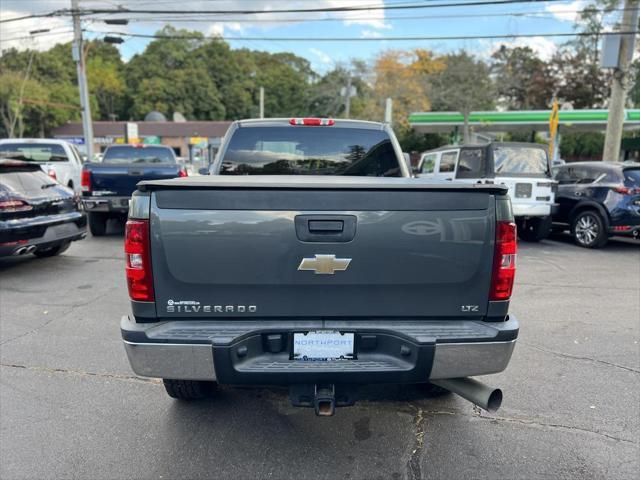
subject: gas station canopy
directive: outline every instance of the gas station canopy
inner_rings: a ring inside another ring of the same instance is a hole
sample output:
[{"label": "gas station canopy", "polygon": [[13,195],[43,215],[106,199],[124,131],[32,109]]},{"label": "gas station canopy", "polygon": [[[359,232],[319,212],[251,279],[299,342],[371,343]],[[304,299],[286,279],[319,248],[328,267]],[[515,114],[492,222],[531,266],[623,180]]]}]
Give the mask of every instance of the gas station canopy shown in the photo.
[{"label": "gas station canopy", "polygon": [[[548,131],[551,110],[532,110],[528,111],[487,111],[471,112],[469,122],[474,132]],[[462,128],[464,121],[463,115],[458,112],[416,112],[409,116],[410,126],[416,131],[422,133],[448,133]],[[605,131],[608,117],[608,110],[602,109],[595,109],[591,110],[559,110],[559,121],[560,129],[563,133],[574,131]],[[627,109],[625,113],[624,130],[640,130],[640,109]]]}]

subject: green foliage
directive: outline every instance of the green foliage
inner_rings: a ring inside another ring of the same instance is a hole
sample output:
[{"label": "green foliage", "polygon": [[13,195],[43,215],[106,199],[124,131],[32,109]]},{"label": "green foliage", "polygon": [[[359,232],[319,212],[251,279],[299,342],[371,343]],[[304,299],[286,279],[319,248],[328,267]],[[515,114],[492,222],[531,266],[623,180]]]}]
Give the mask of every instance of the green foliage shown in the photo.
[{"label": "green foliage", "polygon": [[447,55],[441,58],[447,67],[441,72],[433,75],[431,80],[433,101],[433,109],[438,110],[459,111],[464,117],[464,142],[468,143],[470,139],[468,122],[469,114],[475,110],[487,110],[493,108],[496,96],[495,84],[490,76],[489,66],[484,62],[475,58],[464,51],[454,54]]},{"label": "green foliage", "polygon": [[563,134],[561,139],[560,154],[563,159],[600,159],[602,155],[604,144],[604,134],[597,132],[582,132],[578,133]]},{"label": "green foliage", "polygon": [[422,134],[410,129],[402,129],[396,132],[400,144],[404,152],[422,152],[442,146],[451,143],[448,135],[436,134],[437,133]]},{"label": "green foliage", "polygon": [[535,52],[529,47],[515,47],[509,48],[503,45],[492,56],[493,61],[492,68],[498,96],[502,99],[504,107],[517,110],[522,109],[543,109],[548,108],[553,97],[556,82],[552,75],[551,67],[537,56]]}]

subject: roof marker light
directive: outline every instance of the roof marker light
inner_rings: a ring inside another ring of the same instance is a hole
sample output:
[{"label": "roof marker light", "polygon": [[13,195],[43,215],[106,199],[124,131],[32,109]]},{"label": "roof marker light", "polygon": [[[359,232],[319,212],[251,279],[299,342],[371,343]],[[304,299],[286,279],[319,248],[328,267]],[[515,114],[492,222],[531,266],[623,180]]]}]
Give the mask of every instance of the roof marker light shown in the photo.
[{"label": "roof marker light", "polygon": [[332,126],[335,124],[335,120],[330,118],[291,118],[289,122],[292,125],[315,126]]}]

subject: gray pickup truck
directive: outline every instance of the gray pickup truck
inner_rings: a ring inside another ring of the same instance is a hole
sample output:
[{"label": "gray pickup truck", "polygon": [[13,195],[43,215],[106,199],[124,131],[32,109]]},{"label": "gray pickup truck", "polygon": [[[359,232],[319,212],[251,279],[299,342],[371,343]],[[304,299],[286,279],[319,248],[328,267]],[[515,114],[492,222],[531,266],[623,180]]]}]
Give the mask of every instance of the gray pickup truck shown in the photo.
[{"label": "gray pickup truck", "polygon": [[317,119],[239,121],[230,128],[212,170],[215,175],[141,182],[133,196],[125,236],[126,271],[133,316],[122,317],[121,331],[130,364],[137,375],[162,378],[169,396],[190,401],[211,394],[215,385],[288,385],[293,406],[313,407],[318,415],[332,415],[336,407],[354,404],[359,385],[378,383],[414,383],[454,392],[488,410],[498,409],[503,393],[468,377],[503,372],[510,359],[518,333],[518,321],[507,312],[515,274],[516,232],[506,187],[495,185],[462,184],[411,178],[391,128],[379,123]]}]

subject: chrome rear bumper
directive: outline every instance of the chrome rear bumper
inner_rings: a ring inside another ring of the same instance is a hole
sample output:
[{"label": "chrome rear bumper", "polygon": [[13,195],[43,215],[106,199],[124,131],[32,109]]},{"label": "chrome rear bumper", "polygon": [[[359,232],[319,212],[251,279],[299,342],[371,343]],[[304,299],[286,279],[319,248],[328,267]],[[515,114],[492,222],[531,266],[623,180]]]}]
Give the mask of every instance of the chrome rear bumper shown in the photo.
[{"label": "chrome rear bumper", "polygon": [[[198,380],[216,380],[212,345],[201,344],[138,343],[124,340],[124,346],[133,371],[139,376],[173,379]],[[506,368],[510,360],[516,340],[509,341],[457,343],[448,343],[436,344],[433,364],[430,375],[424,380],[455,378],[498,373]]]}]

